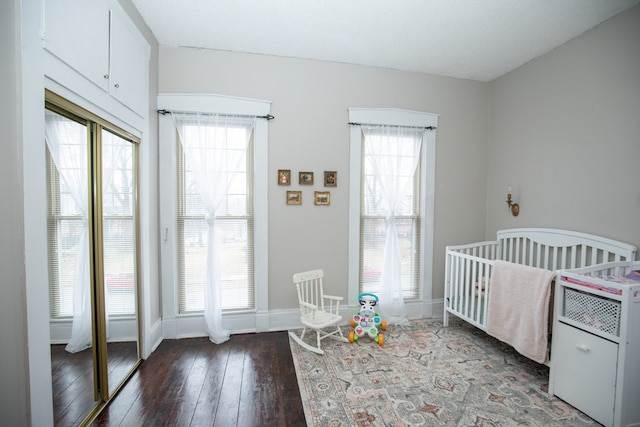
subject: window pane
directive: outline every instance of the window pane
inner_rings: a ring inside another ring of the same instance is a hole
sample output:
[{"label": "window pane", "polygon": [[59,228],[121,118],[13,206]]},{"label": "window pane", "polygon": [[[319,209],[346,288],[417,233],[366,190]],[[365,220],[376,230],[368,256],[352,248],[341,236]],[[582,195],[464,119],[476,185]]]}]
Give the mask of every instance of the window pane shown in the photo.
[{"label": "window pane", "polygon": [[225,219],[217,221],[221,248],[222,290],[223,307],[227,309],[239,309],[253,306],[253,258],[252,243],[248,240],[250,228],[247,219]]},{"label": "window pane", "polygon": [[[415,159],[420,153],[414,153],[414,139],[407,138],[388,140],[380,135],[372,141],[368,137],[364,143],[363,183],[362,187],[363,197],[362,211],[366,215],[385,215],[388,209],[384,201],[381,184],[379,180],[375,178],[374,163],[366,148],[366,144],[378,144],[384,148],[392,144],[400,149],[401,156],[394,153],[382,154],[386,162],[391,159],[399,172],[395,179],[400,180],[402,188],[411,188],[396,210],[396,215],[411,215],[416,214],[418,193],[414,187],[416,181],[413,169]],[[394,173],[392,171],[386,171],[382,170],[377,172],[382,175]]]},{"label": "window pane", "polygon": [[[420,153],[415,151],[416,146],[413,138],[387,138],[384,134],[363,136],[362,153],[363,162],[361,192],[360,261],[360,292],[378,293],[381,289],[380,279],[382,274],[384,252],[387,233],[386,219],[390,209],[384,201],[382,183],[375,175],[391,176],[391,174],[401,180],[401,187],[409,189],[396,210],[395,220],[401,251],[401,282],[404,298],[415,298],[419,296],[420,259],[420,231],[419,192],[420,162],[414,174],[413,169],[415,162],[419,159]],[[375,170],[371,152],[386,159],[378,163],[378,167],[393,166],[390,170]],[[377,144],[376,150],[369,150],[366,144]]]},{"label": "window pane", "polygon": [[[252,157],[253,147],[252,140],[245,151],[247,128],[228,128],[231,139],[226,149],[236,151],[241,148],[244,152],[239,170],[233,177],[219,208],[215,222],[220,246],[220,256],[222,287],[222,308],[226,310],[235,309],[250,309],[254,307],[253,244],[253,197],[252,193],[253,171]],[[208,243],[208,224],[205,220],[206,210],[199,194],[194,173],[185,156],[180,141],[177,145],[178,203],[178,230],[179,252],[178,267],[179,275],[178,296],[180,313],[196,312],[204,310],[204,292],[206,280],[206,262]],[[197,132],[197,126],[186,126],[189,132]],[[229,165],[229,169],[233,169],[236,165]],[[210,132],[219,130],[206,129]]]},{"label": "window pane", "polygon": [[78,246],[83,223],[82,219],[60,219],[50,218],[49,223],[49,256],[51,317],[73,316],[73,298],[74,284],[78,254]]},{"label": "window pane", "polygon": [[[380,292],[380,281],[383,265],[384,248],[386,237],[386,222],[384,218],[363,218],[361,228],[361,292]],[[418,220],[411,218],[401,219],[396,217],[396,225],[401,251],[401,281],[404,298],[417,297],[418,259],[419,248],[417,236]]]},{"label": "window pane", "polygon": [[181,226],[179,225],[178,230],[181,236],[181,251],[179,259],[180,269],[180,281],[179,297],[180,313],[204,310],[204,287],[206,279],[206,260],[208,239],[207,236],[208,225],[202,217],[198,219],[183,219]]}]

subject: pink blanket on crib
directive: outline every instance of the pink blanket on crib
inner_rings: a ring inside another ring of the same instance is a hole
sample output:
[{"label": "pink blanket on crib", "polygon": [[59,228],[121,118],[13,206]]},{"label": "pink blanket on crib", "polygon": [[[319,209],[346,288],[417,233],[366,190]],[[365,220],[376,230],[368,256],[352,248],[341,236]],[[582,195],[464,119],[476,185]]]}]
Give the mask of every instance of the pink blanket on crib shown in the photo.
[{"label": "pink blanket on crib", "polygon": [[548,338],[549,301],[552,281],[554,277],[554,272],[543,269],[497,260],[494,264],[489,288],[487,316],[487,333],[492,336],[512,346],[521,354],[539,363],[543,363],[547,360]]}]

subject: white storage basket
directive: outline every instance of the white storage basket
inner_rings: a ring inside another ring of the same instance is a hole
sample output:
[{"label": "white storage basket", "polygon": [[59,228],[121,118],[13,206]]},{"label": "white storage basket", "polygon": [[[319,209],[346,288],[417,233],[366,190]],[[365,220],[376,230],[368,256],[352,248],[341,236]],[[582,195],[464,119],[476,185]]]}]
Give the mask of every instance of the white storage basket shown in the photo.
[{"label": "white storage basket", "polygon": [[620,332],[621,302],[569,288],[564,288],[564,302],[562,311],[562,315],[567,318],[581,324],[586,325],[609,334],[619,337]]}]

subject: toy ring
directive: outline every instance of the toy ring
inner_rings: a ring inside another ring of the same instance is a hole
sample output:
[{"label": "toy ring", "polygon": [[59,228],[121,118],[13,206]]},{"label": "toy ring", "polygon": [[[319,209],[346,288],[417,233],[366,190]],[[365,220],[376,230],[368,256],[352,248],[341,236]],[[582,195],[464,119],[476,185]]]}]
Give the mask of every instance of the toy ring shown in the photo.
[{"label": "toy ring", "polygon": [[378,298],[375,294],[369,293],[363,293],[358,296],[358,300],[360,300],[364,297],[366,296],[373,297],[375,299],[376,303],[380,301],[379,300]]}]

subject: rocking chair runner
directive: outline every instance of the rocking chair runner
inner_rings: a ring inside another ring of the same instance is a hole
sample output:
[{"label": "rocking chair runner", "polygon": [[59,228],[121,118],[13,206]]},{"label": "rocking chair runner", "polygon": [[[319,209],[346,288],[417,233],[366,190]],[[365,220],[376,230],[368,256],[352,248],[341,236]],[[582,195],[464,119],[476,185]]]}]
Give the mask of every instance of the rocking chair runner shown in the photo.
[{"label": "rocking chair runner", "polygon": [[[293,332],[289,332],[290,337],[304,348],[319,354],[325,354],[321,347],[321,340],[328,337],[340,341],[349,342],[342,334],[339,324],[342,320],[339,311],[339,305],[343,298],[324,294],[323,289],[323,282],[324,274],[322,269],[294,274],[293,278],[297,291],[301,314],[301,319],[304,328],[300,336]],[[303,341],[307,329],[315,330],[316,334],[316,346]]]}]

